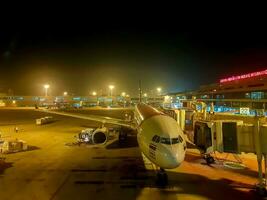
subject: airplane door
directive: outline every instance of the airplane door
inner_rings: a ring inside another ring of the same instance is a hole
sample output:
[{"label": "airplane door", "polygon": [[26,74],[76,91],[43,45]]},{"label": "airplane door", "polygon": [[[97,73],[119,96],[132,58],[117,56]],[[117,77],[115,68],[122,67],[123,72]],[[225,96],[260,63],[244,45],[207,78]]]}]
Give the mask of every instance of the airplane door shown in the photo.
[{"label": "airplane door", "polygon": [[206,123],[197,122],[195,123],[194,136],[194,142],[198,147],[206,152],[207,149],[212,146],[212,137],[211,130]]},{"label": "airplane door", "polygon": [[223,144],[224,152],[235,153],[236,153],[238,149],[237,148],[237,127],[235,122],[225,122],[222,124],[223,140]]}]

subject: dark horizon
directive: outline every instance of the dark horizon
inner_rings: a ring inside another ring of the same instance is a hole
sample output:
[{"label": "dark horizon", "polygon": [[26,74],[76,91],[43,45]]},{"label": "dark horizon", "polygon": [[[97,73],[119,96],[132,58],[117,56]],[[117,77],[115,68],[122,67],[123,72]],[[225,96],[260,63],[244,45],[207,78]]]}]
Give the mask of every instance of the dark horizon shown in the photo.
[{"label": "dark horizon", "polygon": [[191,29],[175,26],[171,23],[153,23],[148,26],[144,23],[136,25],[124,25],[124,23],[95,23],[85,27],[80,24],[73,26],[66,21],[59,28],[55,23],[50,25],[40,25],[36,27],[21,27],[13,31],[0,31],[0,64],[1,68],[0,81],[0,93],[12,89],[16,95],[43,95],[43,84],[50,83],[52,95],[59,95],[66,91],[80,95],[87,95],[92,91],[107,90],[108,84],[114,84],[116,94],[124,91],[134,96],[138,94],[138,80],[142,80],[143,91],[150,92],[161,86],[163,93],[196,89],[201,85],[214,83],[225,77],[267,69],[267,43],[266,32],[260,29],[236,28],[231,23],[231,26],[219,25],[213,27],[202,25],[195,26]]}]

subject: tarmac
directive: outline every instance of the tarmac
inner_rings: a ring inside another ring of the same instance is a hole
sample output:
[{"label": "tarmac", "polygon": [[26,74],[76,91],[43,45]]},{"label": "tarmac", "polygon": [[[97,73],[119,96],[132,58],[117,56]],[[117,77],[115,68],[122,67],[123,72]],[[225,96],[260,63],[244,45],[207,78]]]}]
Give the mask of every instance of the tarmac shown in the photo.
[{"label": "tarmac", "polygon": [[[110,136],[109,142],[105,145],[78,145],[74,144],[76,140],[74,136],[87,127],[96,127],[101,125],[91,121],[56,115],[52,115],[56,121],[52,123],[40,126],[35,124],[35,119],[48,115],[31,109],[0,109],[0,132],[2,139],[13,139],[17,138],[26,141],[30,147],[29,151],[7,154],[0,154],[0,191],[0,200],[36,200],[97,199],[154,199],[174,199],[203,200],[214,199],[219,200],[246,199],[260,199],[254,189],[257,182],[257,167],[256,158],[254,154],[239,155],[246,169],[230,169],[223,166],[223,160],[234,160],[233,155],[216,153],[217,160],[215,164],[207,165],[196,149],[188,149],[185,160],[177,169],[167,171],[170,183],[165,187],[161,187],[156,184],[156,174],[155,167],[144,158],[139,149],[135,136],[130,136],[124,144],[118,143],[116,134]],[[88,109],[77,112],[120,118],[123,118],[125,110],[115,109],[102,109],[98,110]],[[19,129],[18,134],[13,130],[17,125]]]}]

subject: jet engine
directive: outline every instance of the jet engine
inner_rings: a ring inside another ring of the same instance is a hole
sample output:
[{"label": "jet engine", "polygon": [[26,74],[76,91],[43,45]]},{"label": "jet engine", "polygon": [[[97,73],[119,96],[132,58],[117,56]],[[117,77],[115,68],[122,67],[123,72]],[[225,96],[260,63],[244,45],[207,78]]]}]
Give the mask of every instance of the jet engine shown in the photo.
[{"label": "jet engine", "polygon": [[101,127],[103,128],[99,128],[95,129],[95,130],[92,134],[92,143],[95,144],[103,144],[107,142],[108,138],[108,129],[105,127]]},{"label": "jet engine", "polygon": [[84,143],[99,144],[103,144],[107,142],[108,140],[108,129],[105,127],[101,127],[103,128],[95,128],[97,129],[90,128],[82,130],[78,137],[78,141]]}]

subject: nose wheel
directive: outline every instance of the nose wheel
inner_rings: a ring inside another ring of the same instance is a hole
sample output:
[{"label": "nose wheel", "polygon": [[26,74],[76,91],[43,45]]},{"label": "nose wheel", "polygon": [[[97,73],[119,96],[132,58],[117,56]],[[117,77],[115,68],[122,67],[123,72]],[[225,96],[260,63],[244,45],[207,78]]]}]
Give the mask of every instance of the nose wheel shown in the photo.
[{"label": "nose wheel", "polygon": [[161,168],[160,169],[157,173],[157,177],[156,184],[161,187],[166,187],[164,186],[168,185],[168,176],[165,170]]},{"label": "nose wheel", "polygon": [[119,141],[120,143],[125,141],[127,138],[127,132],[121,131],[120,130],[119,137]]}]

